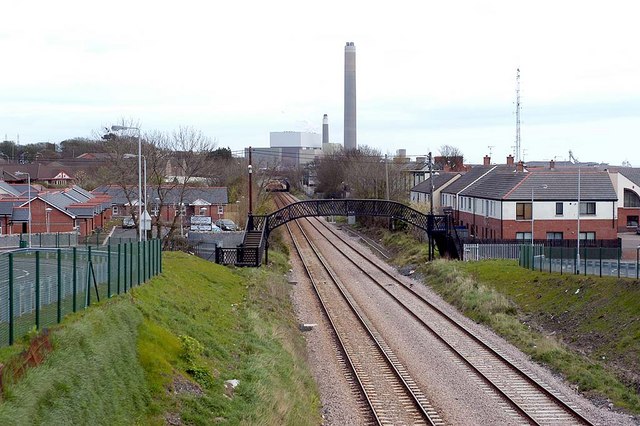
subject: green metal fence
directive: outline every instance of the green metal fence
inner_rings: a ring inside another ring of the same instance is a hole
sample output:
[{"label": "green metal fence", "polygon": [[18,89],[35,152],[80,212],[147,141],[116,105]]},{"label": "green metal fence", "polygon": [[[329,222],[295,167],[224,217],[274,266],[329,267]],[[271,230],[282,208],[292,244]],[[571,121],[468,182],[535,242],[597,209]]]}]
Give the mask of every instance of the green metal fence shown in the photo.
[{"label": "green metal fence", "polygon": [[0,255],[0,347],[10,345],[18,338],[31,330],[34,326],[38,329],[59,323],[66,314],[83,309],[98,301],[123,293],[145,282],[162,271],[161,244],[160,240],[143,241],[104,246],[97,248],[91,246],[70,248],[18,250]]},{"label": "green metal fence", "polygon": [[519,265],[529,269],[550,272],[590,275],[622,277],[640,279],[640,260],[637,255],[635,260],[622,260],[622,251],[620,247],[615,248],[597,247],[581,247],[579,251],[575,248],[561,247],[548,247],[524,245],[520,249]]}]

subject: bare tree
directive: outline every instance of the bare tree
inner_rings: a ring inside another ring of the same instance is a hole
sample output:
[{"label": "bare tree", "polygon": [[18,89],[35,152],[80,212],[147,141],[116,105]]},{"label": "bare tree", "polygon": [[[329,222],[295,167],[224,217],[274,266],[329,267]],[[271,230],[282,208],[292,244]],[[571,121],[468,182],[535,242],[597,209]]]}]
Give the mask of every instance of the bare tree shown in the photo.
[{"label": "bare tree", "polygon": [[449,145],[442,145],[440,148],[440,156],[435,158],[434,164],[436,168],[441,170],[445,169],[445,166],[452,170],[456,170],[460,169],[463,165],[463,154],[461,150],[456,147]]},{"label": "bare tree", "polygon": [[[164,155],[158,155],[159,161],[154,172],[157,179],[155,190],[160,207],[172,203],[177,213],[167,224],[160,220],[156,221],[158,235],[162,235],[163,225],[168,226],[168,231],[164,241],[165,245],[175,237],[176,231],[180,226],[184,218],[181,213],[186,196],[190,187],[202,185],[206,178],[211,162],[211,152],[216,148],[213,140],[206,136],[202,132],[191,127],[180,127],[168,137],[158,138],[158,148]],[[162,166],[163,160],[167,160],[163,171]],[[166,181],[161,183],[160,176]],[[172,176],[167,181],[166,176]],[[171,154],[167,157],[167,153]]]},{"label": "bare tree", "polygon": [[[130,214],[138,230],[138,223],[139,219],[136,214],[136,209],[133,208],[134,202],[142,202],[138,200],[137,171],[137,159],[138,143],[137,137],[144,139],[144,135],[138,134],[137,130],[132,129],[121,132],[120,134],[111,133],[106,128],[107,134],[100,136],[105,140],[102,145],[104,150],[109,156],[109,162],[108,166],[99,168],[97,181],[116,186],[123,191],[124,196],[130,208]],[[122,126],[134,128],[140,126],[135,123],[129,122],[122,120]]]}]

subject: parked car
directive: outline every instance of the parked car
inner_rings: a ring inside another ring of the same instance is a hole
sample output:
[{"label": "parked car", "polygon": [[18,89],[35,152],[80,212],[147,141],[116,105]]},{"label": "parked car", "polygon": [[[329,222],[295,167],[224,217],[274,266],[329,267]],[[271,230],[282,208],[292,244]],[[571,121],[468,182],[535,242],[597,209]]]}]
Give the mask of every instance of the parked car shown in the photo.
[{"label": "parked car", "polygon": [[122,227],[125,229],[132,229],[137,227],[133,218],[129,216],[125,217],[124,216]]},{"label": "parked car", "polygon": [[216,227],[217,226],[224,231],[236,231],[240,229],[238,227],[232,220],[228,219],[220,219],[215,222]]}]

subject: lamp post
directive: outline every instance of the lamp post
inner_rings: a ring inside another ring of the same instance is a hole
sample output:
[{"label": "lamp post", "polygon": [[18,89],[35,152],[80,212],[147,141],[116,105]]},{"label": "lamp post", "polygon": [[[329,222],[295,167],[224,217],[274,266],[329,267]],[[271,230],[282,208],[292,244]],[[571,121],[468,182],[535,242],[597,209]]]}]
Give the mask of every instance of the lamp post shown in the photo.
[{"label": "lamp post", "polygon": [[[534,190],[535,186],[532,186],[531,189],[531,242],[532,264],[532,268],[534,265],[535,255],[534,246],[535,248],[534,241]],[[543,186],[542,184],[542,189],[547,189],[548,186],[545,183]]]},{"label": "lamp post", "polygon": [[28,246],[30,249],[31,245],[31,193],[30,174],[26,172],[21,172],[19,171],[14,174],[17,175],[22,175],[22,176],[26,175],[28,179],[28,234]]},{"label": "lamp post", "polygon": [[110,127],[112,131],[129,130],[137,130],[138,134],[138,232],[139,242],[143,241],[142,240],[142,228],[141,224],[142,216],[141,202],[142,198],[142,168],[141,139],[141,133],[140,128],[136,127],[130,127],[124,126],[114,125]]},{"label": "lamp post", "polygon": [[580,202],[581,183],[580,180],[581,176],[580,171],[580,167],[578,167],[578,174],[577,197],[577,240],[576,267],[576,271],[579,276],[580,272],[580,211],[581,207]]},{"label": "lamp post", "polygon": [[248,173],[248,194],[249,198],[248,203],[248,216],[247,231],[253,230],[252,197],[252,149],[253,148],[249,147],[249,153],[248,151],[249,156]]},{"label": "lamp post", "polygon": [[50,233],[50,214],[52,210],[52,208],[48,207],[45,209],[46,215],[46,232],[49,233]]},{"label": "lamp post", "polygon": [[[147,167],[146,156],[142,155],[143,163],[143,180],[144,184],[142,197],[144,205],[144,217],[139,216],[140,226],[141,231],[142,229],[142,220],[144,219],[145,224],[144,228],[144,235],[143,240],[147,241],[146,228],[147,206]],[[125,154],[123,158],[141,157],[134,154]],[[138,204],[141,203],[140,199]]]}]

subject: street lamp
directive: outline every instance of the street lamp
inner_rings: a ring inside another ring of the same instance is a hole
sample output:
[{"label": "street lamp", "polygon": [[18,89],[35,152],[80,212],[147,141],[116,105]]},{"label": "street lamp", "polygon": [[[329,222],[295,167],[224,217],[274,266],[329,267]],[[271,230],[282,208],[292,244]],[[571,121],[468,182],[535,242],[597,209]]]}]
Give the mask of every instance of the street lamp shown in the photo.
[{"label": "street lamp", "polygon": [[28,243],[29,249],[31,246],[31,193],[30,174],[26,172],[21,172],[19,171],[14,174],[17,175],[26,175],[28,179]]},{"label": "street lamp", "polygon": [[45,209],[46,213],[46,232],[49,233],[50,233],[50,214],[52,210],[52,208],[48,207]]},{"label": "street lamp", "polygon": [[[144,219],[145,225],[143,228],[141,225],[140,229],[144,228],[144,240],[148,239],[147,238],[146,233],[147,202],[147,166],[146,157],[142,154],[143,164],[143,178],[144,186],[143,190],[144,208],[144,218],[138,220],[141,221]],[[139,157],[134,154],[124,154],[124,158],[128,158]],[[140,205],[140,200],[139,203]]]},{"label": "street lamp", "polygon": [[580,179],[581,181],[581,174],[580,167],[578,167],[578,174],[577,197],[577,242],[576,265],[576,271],[579,276],[580,272],[580,210],[581,206],[580,205],[581,201],[580,200],[581,184]]},{"label": "street lamp", "polygon": [[136,127],[121,126],[117,125],[114,125],[110,127],[112,131],[129,130],[137,130],[138,134],[138,226],[139,242],[143,241],[142,240],[142,228],[141,224],[142,216],[141,204],[142,196],[142,161],[141,146],[141,133],[140,128]]}]

